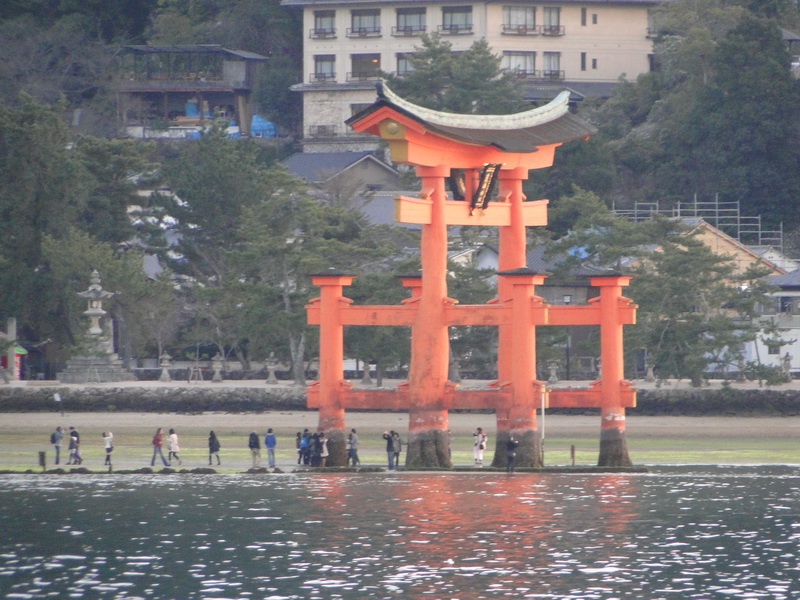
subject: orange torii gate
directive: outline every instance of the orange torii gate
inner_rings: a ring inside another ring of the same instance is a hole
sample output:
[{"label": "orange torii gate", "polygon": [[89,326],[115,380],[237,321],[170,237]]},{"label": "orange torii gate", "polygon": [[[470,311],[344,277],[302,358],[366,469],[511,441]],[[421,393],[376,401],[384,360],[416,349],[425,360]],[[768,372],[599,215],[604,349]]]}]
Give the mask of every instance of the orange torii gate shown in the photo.
[{"label": "orange torii gate", "polygon": [[[497,417],[495,465],[502,461],[506,442],[512,434],[519,441],[517,465],[541,466],[535,409],[542,405],[601,408],[600,466],[630,466],[624,435],[626,407],[635,406],[635,393],[623,375],[622,326],[634,322],[635,306],[621,295],[630,278],[613,272],[589,280],[601,293],[586,305],[550,306],[535,294],[535,286],[543,284],[545,277],[526,268],[526,226],[545,226],[547,200],[525,201],[521,186],[530,169],[551,166],[556,147],[565,141],[586,137],[595,130],[568,111],[568,91],[546,106],[514,115],[456,115],[429,110],[409,103],[382,86],[375,103],[348,121],[355,131],[372,133],[387,141],[394,161],[414,165],[423,185],[418,198],[396,197],[396,221],[421,224],[421,276],[403,278],[403,284],[410,289],[410,297],[398,306],[357,306],[344,296],[343,290],[355,277],[334,270],[311,277],[321,294],[307,305],[308,323],[320,325],[320,378],[308,387],[308,407],[319,409],[319,429],[326,432],[331,452],[328,465],[345,465],[345,408],[407,409],[409,413],[408,467],[450,467],[448,408],[495,409]],[[409,379],[394,390],[356,390],[342,377],[344,325],[404,325],[412,328],[412,350]],[[536,377],[535,337],[537,325],[600,325],[602,377],[585,390],[549,390]],[[500,243],[497,298],[484,305],[460,305],[446,295],[447,225],[498,226]],[[461,390],[447,379],[449,360],[449,325],[485,325],[498,327],[498,379],[491,390]],[[444,185],[455,169],[464,169],[464,200],[448,200]],[[487,205],[486,164],[495,166],[499,187],[498,200]]]}]

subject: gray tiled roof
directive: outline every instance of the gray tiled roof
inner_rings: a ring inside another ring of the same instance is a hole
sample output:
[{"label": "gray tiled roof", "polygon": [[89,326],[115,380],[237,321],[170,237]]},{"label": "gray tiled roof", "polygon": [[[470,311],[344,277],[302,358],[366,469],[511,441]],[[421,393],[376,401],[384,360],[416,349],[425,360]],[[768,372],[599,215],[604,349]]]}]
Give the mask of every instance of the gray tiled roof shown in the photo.
[{"label": "gray tiled roof", "polygon": [[414,224],[398,223],[395,220],[395,204],[394,197],[398,195],[407,195],[414,196],[416,192],[391,192],[381,191],[374,194],[365,204],[362,208],[362,212],[371,224],[376,225],[397,225],[409,229],[417,230],[421,229],[421,225]]},{"label": "gray tiled roof", "polygon": [[767,277],[767,281],[769,284],[777,286],[783,289],[800,289],[800,269],[797,269],[788,273],[779,275],[775,275]]},{"label": "gray tiled roof", "polygon": [[340,152],[298,153],[286,158],[283,163],[291,173],[310,181],[321,182],[362,160],[373,155],[368,151],[355,152],[351,151]]},{"label": "gray tiled roof", "polygon": [[217,44],[201,44],[199,45],[130,45],[123,46],[123,51],[127,52],[145,54],[162,54],[166,53],[171,54],[225,54],[248,60],[266,61],[268,57],[254,52],[239,50],[229,49]]},{"label": "gray tiled roof", "polygon": [[601,98],[609,98],[618,84],[617,82],[603,82],[557,81],[551,82],[532,81],[524,83],[524,99],[531,101],[548,101],[553,99],[561,92],[565,90],[570,91],[570,102],[578,101],[590,96]]}]

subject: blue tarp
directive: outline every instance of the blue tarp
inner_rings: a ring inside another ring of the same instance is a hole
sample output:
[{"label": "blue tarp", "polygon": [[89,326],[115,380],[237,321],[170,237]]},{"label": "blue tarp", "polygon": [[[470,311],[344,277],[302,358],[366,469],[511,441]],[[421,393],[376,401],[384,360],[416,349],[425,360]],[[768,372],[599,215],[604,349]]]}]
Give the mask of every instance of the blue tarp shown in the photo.
[{"label": "blue tarp", "polygon": [[276,137],[276,129],[274,124],[257,114],[252,116],[250,136],[259,137]]}]

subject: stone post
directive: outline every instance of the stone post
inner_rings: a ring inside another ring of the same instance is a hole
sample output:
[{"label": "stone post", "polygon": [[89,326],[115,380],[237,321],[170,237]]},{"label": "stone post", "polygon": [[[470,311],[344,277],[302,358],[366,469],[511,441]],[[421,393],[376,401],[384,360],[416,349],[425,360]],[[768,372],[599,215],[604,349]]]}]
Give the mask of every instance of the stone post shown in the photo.
[{"label": "stone post", "polygon": [[164,382],[168,382],[172,381],[171,376],[169,372],[169,368],[171,367],[171,361],[172,357],[165,351],[160,357],[160,361],[161,373],[158,381]]},{"label": "stone post", "polygon": [[212,382],[222,382],[223,380],[222,374],[223,364],[223,358],[218,352],[212,359],[212,367],[213,371]]},{"label": "stone post", "polygon": [[17,381],[19,378],[19,373],[16,367],[17,326],[17,320],[13,317],[7,318],[7,339],[10,344],[9,348],[7,350],[7,372],[9,381]]},{"label": "stone post", "polygon": [[279,382],[277,378],[275,373],[278,361],[275,357],[274,352],[270,352],[269,357],[264,361],[267,372],[267,378],[265,383],[269,385],[277,385]]}]

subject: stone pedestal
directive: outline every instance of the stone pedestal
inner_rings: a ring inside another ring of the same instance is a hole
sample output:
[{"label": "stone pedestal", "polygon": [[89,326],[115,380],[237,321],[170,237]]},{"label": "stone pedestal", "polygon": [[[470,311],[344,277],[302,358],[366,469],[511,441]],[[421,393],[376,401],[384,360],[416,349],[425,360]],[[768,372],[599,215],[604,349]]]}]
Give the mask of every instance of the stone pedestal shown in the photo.
[{"label": "stone pedestal", "polygon": [[69,359],[65,370],[57,374],[57,379],[62,383],[71,383],[75,384],[99,382],[135,381],[134,375],[122,366],[122,361],[115,356],[108,356],[86,357],[80,356]]}]

